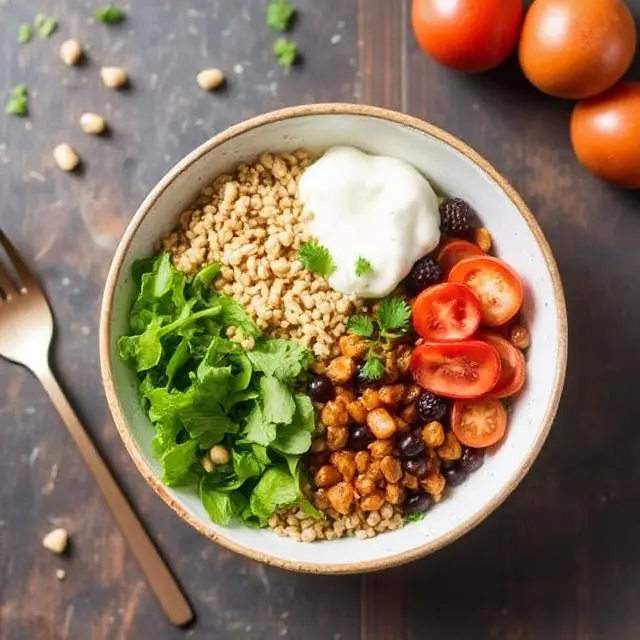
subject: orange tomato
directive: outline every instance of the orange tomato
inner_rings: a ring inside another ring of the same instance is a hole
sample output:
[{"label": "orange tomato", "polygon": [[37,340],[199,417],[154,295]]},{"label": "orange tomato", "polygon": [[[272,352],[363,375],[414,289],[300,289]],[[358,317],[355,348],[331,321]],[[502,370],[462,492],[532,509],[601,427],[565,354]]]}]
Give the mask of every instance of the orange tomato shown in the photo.
[{"label": "orange tomato", "polygon": [[522,69],[529,81],[544,92],[561,98],[582,99],[596,95],[612,87],[630,67],[635,53],[637,36],[633,16],[623,0],[535,0],[525,18],[519,46],[519,56]]},{"label": "orange tomato", "polygon": [[571,120],[571,139],[574,150],[581,163],[597,176],[604,180],[625,188],[640,189],[640,83],[622,83],[600,96],[581,102],[575,107]]},{"label": "orange tomato", "polygon": [[441,0],[413,0],[412,11],[412,24],[416,38],[422,49],[437,61],[445,66],[461,71],[470,72],[478,72],[488,70],[504,62],[515,49],[523,17],[523,0],[449,0],[445,2]]}]

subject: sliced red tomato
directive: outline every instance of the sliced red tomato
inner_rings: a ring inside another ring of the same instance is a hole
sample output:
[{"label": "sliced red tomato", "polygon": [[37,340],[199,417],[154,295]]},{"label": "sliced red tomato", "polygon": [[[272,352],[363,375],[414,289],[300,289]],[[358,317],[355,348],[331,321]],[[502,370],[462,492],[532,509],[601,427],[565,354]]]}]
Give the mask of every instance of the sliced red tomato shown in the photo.
[{"label": "sliced red tomato", "polygon": [[416,332],[426,340],[435,342],[464,340],[474,334],[480,324],[481,316],[480,302],[471,289],[465,285],[457,283],[444,283],[427,288],[421,292],[414,301],[412,307],[413,324]]},{"label": "sliced red tomato", "polygon": [[459,282],[465,284],[471,288],[479,298],[482,311],[482,323],[489,326],[498,326],[506,323],[517,314],[522,304],[524,295],[524,285],[517,273],[508,265],[499,259],[488,256],[482,256],[465,259],[454,266],[448,277],[450,282]]},{"label": "sliced red tomato", "polygon": [[492,398],[480,398],[482,399],[456,401],[453,406],[451,418],[451,428],[457,439],[464,445],[474,448],[485,448],[497,443],[504,437],[507,425],[507,414],[505,408],[499,400]]},{"label": "sliced red tomato", "polygon": [[490,392],[500,377],[500,359],[495,349],[486,342],[474,340],[445,343],[424,343],[416,348],[413,352],[410,365],[413,377],[420,386],[438,395],[453,398],[477,398]]},{"label": "sliced red tomato", "polygon": [[441,249],[437,257],[437,261],[446,277],[453,267],[462,260],[475,256],[484,255],[484,252],[476,245],[470,242],[463,240],[453,240],[446,243]]},{"label": "sliced red tomato", "polygon": [[496,349],[501,361],[501,373],[498,381],[490,393],[491,397],[500,398],[509,397],[520,391],[524,384],[525,380],[526,365],[524,357],[521,351],[515,347],[507,340],[495,334],[484,333],[477,336],[481,339],[486,341]]}]

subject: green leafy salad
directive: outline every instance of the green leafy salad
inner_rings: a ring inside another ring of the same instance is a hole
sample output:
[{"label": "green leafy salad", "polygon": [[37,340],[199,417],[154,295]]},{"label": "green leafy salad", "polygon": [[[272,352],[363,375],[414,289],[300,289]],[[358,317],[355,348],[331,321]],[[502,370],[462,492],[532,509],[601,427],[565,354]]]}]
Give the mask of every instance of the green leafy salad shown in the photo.
[{"label": "green leafy salad", "polygon": [[[139,377],[139,392],[142,403],[156,431],[152,443],[163,470],[163,482],[170,486],[197,486],[204,507],[214,522],[225,526],[236,516],[249,526],[263,526],[278,506],[297,504],[311,515],[321,515],[304,496],[302,489],[307,482],[300,458],[309,450],[315,429],[314,407],[308,395],[302,391],[311,358],[309,351],[296,342],[263,337],[237,300],[214,291],[211,286],[220,269],[219,265],[210,265],[190,279],[173,266],[168,253],[134,263],[133,276],[138,291],[129,316],[130,335],[119,338],[119,356],[133,365]],[[200,464],[203,457],[216,444],[224,445],[229,454],[229,461],[215,466]],[[233,330],[252,338],[253,348],[248,351],[227,337]]]}]

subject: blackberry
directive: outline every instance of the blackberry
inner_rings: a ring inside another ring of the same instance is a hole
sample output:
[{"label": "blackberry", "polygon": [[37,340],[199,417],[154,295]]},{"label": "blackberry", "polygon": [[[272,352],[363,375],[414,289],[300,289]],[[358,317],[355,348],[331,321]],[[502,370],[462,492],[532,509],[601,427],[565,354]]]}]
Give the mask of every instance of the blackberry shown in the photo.
[{"label": "blackberry", "polygon": [[441,230],[446,234],[455,236],[467,234],[474,227],[475,217],[475,213],[469,204],[465,201],[459,198],[446,198],[439,206],[439,211],[441,219]]},{"label": "blackberry", "polygon": [[441,268],[437,263],[434,258],[427,256],[417,261],[413,266],[406,280],[406,284],[409,295],[413,296],[430,286],[436,284],[442,280],[442,272]]},{"label": "blackberry", "polygon": [[420,395],[416,401],[416,408],[421,419],[426,422],[439,420],[443,418],[447,411],[447,404],[444,399],[428,391],[425,391]]}]

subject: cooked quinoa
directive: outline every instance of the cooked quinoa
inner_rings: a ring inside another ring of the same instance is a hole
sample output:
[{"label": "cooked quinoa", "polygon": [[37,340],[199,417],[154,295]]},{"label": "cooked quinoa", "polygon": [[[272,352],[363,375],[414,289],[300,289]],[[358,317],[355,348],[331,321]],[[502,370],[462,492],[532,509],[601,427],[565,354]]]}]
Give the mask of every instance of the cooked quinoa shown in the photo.
[{"label": "cooked quinoa", "polygon": [[204,187],[193,207],[181,213],[179,227],[162,241],[162,249],[172,253],[175,265],[187,274],[193,274],[207,264],[218,262],[222,264],[221,276],[214,284],[218,290],[237,299],[260,328],[269,334],[298,341],[311,349],[318,359],[325,359],[337,353],[337,340],[345,333],[347,319],[363,304],[357,299],[332,290],[323,278],[304,269],[297,257],[298,247],[311,239],[305,227],[309,217],[298,197],[298,182],[304,171],[312,162],[312,157],[305,149],[289,154],[262,154],[254,164],[239,164],[233,173],[220,175],[211,186]]}]

